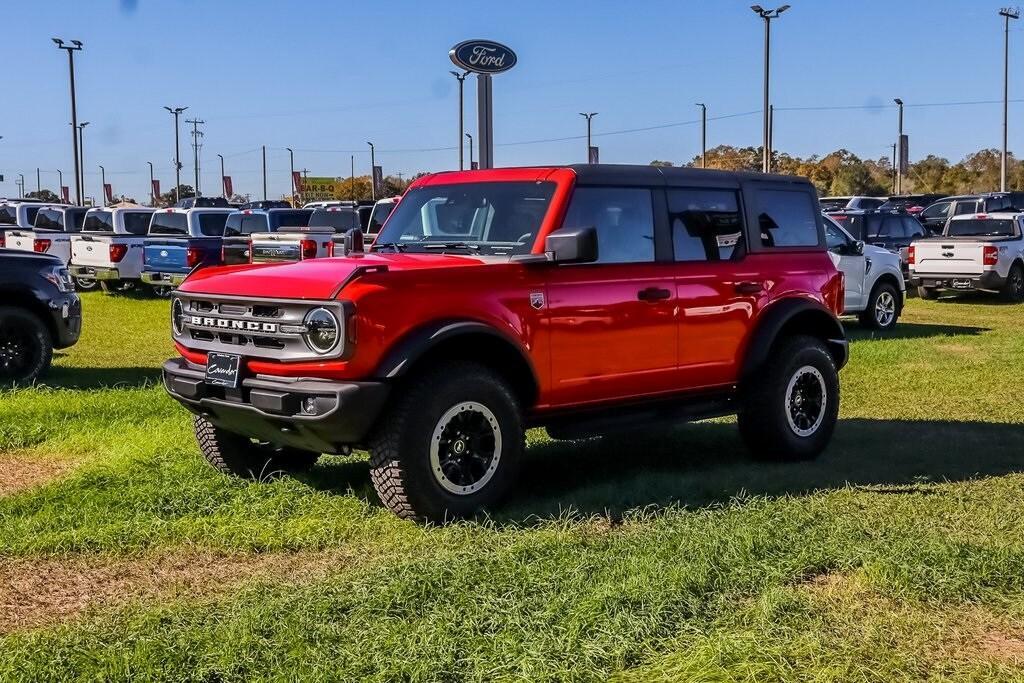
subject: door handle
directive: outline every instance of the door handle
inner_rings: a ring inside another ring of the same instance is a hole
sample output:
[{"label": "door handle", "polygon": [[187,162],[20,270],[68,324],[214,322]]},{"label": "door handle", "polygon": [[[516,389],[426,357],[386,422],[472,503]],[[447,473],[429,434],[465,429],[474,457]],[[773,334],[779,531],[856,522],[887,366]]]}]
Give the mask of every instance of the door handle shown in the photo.
[{"label": "door handle", "polygon": [[649,302],[655,302],[665,300],[671,297],[671,290],[654,287],[649,287],[638,292],[637,296],[639,300]]},{"label": "door handle", "polygon": [[735,291],[740,294],[758,294],[764,291],[764,282],[747,281],[749,282],[740,282],[735,284],[734,287]]}]

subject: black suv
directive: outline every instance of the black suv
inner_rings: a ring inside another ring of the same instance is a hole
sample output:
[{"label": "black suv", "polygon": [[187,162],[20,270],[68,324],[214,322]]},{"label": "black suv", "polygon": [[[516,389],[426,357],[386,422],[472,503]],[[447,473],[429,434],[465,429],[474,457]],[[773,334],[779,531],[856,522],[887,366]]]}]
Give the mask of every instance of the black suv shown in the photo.
[{"label": "black suv", "polygon": [[82,320],[81,305],[69,272],[61,260],[53,256],[31,252],[0,249],[0,386],[30,384],[49,368],[54,348],[64,348],[74,345],[79,338]]},{"label": "black suv", "polygon": [[829,212],[828,215],[835,220],[856,239],[900,254],[905,274],[908,266],[908,248],[913,241],[926,236],[926,230],[917,218],[905,212],[880,211],[857,211]]},{"label": "black suv", "polygon": [[999,211],[1024,211],[1024,192],[993,192],[987,193],[944,197],[925,208],[919,216],[928,231],[933,235],[941,235],[944,231],[945,225],[952,216],[980,213],[991,213]]},{"label": "black suv", "polygon": [[882,211],[904,211],[911,214],[917,215],[927,207],[933,203],[947,196],[940,193],[931,193],[929,194],[897,195],[888,197],[886,201],[877,208]]}]

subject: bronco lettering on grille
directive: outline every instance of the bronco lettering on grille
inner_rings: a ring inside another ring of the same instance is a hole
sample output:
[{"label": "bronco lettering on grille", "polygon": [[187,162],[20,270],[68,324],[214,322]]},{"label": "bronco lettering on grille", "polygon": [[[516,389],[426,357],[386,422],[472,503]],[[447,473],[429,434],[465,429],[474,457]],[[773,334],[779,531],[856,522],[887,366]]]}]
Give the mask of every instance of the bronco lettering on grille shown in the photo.
[{"label": "bronco lettering on grille", "polygon": [[195,327],[209,328],[240,331],[245,332],[259,332],[272,334],[277,333],[279,328],[278,323],[229,319],[190,315],[190,324]]}]

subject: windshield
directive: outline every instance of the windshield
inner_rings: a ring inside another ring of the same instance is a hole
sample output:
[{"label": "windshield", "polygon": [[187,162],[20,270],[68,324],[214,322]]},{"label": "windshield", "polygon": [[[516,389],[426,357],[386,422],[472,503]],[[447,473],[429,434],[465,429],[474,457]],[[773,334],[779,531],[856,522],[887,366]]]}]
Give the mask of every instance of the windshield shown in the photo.
[{"label": "windshield", "polygon": [[87,214],[83,226],[83,231],[94,232],[104,232],[113,231],[112,212],[106,211],[90,210]]},{"label": "windshield", "polygon": [[158,212],[153,215],[149,228],[149,234],[154,235],[188,235],[187,215],[184,213]]},{"label": "windshield", "polygon": [[968,220],[956,220],[950,221],[947,232],[947,236],[1014,236],[1014,221],[1010,219],[972,219]]},{"label": "windshield", "polygon": [[479,182],[471,183],[420,187],[409,192],[398,205],[373,244],[378,249],[394,245],[412,251],[443,250],[512,254],[529,253],[539,231],[556,185],[550,182]]},{"label": "windshield", "polygon": [[63,230],[63,216],[61,211],[57,209],[42,209],[38,212],[34,222],[34,227],[38,229],[59,230]]},{"label": "windshield", "polygon": [[301,210],[277,211],[270,215],[278,228],[287,227],[304,227],[308,225],[313,212],[310,210]]},{"label": "windshield", "polygon": [[319,209],[315,211],[309,221],[310,227],[331,227],[337,232],[344,232],[361,226],[360,225],[357,212],[352,209],[330,210]]},{"label": "windshield", "polygon": [[367,231],[370,233],[378,233],[387,219],[397,205],[396,202],[390,201],[388,202],[379,202],[375,204],[371,213]]},{"label": "windshield", "polygon": [[133,212],[124,212],[122,215],[125,230],[128,234],[135,235],[145,235],[148,230],[152,212],[141,212],[135,211]]}]

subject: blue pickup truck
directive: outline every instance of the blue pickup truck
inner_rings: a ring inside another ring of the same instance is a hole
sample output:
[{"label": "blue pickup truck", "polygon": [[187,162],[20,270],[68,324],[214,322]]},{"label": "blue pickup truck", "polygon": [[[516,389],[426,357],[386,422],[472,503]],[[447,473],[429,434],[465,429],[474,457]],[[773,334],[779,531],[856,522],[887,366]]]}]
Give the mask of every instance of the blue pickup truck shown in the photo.
[{"label": "blue pickup truck", "polygon": [[158,294],[165,295],[183,282],[190,272],[201,267],[220,264],[222,242],[226,220],[233,208],[199,207],[190,209],[178,208],[160,209],[153,214],[144,244],[144,261],[141,279]]}]

